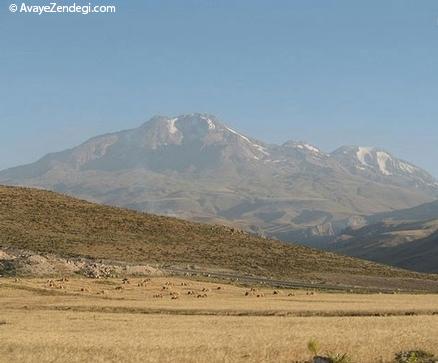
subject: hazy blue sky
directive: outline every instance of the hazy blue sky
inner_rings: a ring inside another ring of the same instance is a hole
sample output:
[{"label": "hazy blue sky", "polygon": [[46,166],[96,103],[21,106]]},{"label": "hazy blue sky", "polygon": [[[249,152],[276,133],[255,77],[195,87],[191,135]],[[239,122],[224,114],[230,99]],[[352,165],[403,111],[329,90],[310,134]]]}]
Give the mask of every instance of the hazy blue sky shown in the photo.
[{"label": "hazy blue sky", "polygon": [[[75,145],[94,135],[136,126],[155,114],[173,115],[190,112],[207,112],[215,114],[238,130],[268,142],[280,143],[290,139],[306,140],[329,152],[342,144],[378,145],[438,175],[438,0],[408,1],[332,1],[328,0],[276,1],[241,0],[201,1],[184,0],[128,1],[107,0],[93,2],[118,5],[117,14],[81,15],[49,15],[11,14],[8,10],[9,0],[0,0],[0,169],[35,160],[46,153]],[[46,4],[51,1],[26,0],[28,4]],[[66,5],[74,1],[62,0]]]}]

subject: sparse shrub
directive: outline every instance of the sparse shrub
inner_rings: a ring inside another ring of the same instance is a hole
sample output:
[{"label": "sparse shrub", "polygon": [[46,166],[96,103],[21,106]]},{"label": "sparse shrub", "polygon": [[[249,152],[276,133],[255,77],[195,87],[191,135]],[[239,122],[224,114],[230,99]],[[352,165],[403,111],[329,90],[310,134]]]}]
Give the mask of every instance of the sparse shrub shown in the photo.
[{"label": "sparse shrub", "polygon": [[317,340],[313,339],[311,339],[307,344],[307,348],[309,351],[313,356],[317,356],[320,348],[319,342]]},{"label": "sparse shrub", "polygon": [[345,354],[329,354],[328,357],[330,362],[333,363],[352,363],[352,361],[348,354],[344,353]]},{"label": "sparse shrub", "polygon": [[433,358],[433,355],[427,352],[420,350],[414,350],[410,351],[405,351],[397,353],[395,357],[395,363],[434,363],[436,360],[436,358]]},{"label": "sparse shrub", "polygon": [[320,346],[318,341],[314,339],[311,339],[307,344],[307,348],[310,352],[312,354],[313,358],[312,362],[325,363],[352,363],[352,361],[350,357],[347,353],[342,354],[336,353],[337,354],[331,353],[327,354],[327,356],[319,356]]}]

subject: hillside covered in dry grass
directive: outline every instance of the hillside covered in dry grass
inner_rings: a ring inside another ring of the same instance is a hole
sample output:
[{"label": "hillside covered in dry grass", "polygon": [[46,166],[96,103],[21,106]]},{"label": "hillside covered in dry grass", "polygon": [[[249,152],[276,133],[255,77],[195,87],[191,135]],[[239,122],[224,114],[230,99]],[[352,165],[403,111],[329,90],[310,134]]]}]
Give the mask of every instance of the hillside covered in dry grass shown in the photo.
[{"label": "hillside covered in dry grass", "polygon": [[363,275],[401,277],[417,277],[421,275],[357,259],[319,251],[296,245],[288,245],[278,241],[261,238],[231,228],[220,226],[199,224],[173,218],[145,214],[123,209],[99,205],[47,191],[24,188],[0,186],[0,245],[71,256],[77,256],[133,262],[156,263],[187,264],[231,269],[243,273],[249,273],[262,276],[291,277],[301,273],[337,273]]}]

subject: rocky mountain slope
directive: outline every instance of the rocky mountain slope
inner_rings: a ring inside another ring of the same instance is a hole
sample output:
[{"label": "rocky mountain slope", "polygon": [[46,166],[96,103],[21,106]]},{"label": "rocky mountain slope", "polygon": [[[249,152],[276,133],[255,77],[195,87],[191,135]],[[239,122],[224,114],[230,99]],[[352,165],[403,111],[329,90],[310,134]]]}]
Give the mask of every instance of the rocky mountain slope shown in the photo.
[{"label": "rocky mountain slope", "polygon": [[10,169],[0,172],[0,183],[38,187],[73,195],[88,200],[158,214],[178,217],[198,221],[228,224],[261,234],[287,240],[305,242],[332,235],[366,215],[414,206],[434,200],[438,195],[438,183],[427,172],[380,149],[348,146],[329,154],[308,143],[289,141],[281,145],[270,145],[242,134],[220,122],[215,116],[204,114],[190,114],[176,117],[156,116],[138,128],[95,137],[72,149],[47,155],[35,163]]},{"label": "rocky mountain slope", "polygon": [[438,219],[438,200],[433,202],[427,203],[411,208],[397,210],[395,211],[379,213],[367,216],[364,220],[369,224],[373,224],[378,222],[387,221],[395,221],[404,222],[415,221],[419,222],[432,220],[434,219]]},{"label": "rocky mountain slope", "polygon": [[356,230],[352,229],[345,230],[341,235],[336,238],[335,242],[329,245],[330,250],[339,252],[344,254],[418,271],[433,273],[438,273],[438,220],[424,222],[383,222],[366,226]]},{"label": "rocky mountain slope", "polygon": [[357,228],[347,228],[324,247],[329,250],[336,251],[349,255],[389,264],[418,271],[438,273],[438,201],[421,205],[417,207],[372,215],[363,219],[364,226]]}]

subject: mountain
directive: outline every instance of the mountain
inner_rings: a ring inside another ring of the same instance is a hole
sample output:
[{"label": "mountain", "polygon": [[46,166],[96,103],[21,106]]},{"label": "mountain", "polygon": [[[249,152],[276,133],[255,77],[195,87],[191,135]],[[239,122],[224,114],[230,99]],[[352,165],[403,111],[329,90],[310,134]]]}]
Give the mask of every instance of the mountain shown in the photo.
[{"label": "mountain", "polygon": [[383,180],[410,187],[435,190],[438,185],[437,181],[429,174],[425,171],[408,162],[398,159],[386,151],[382,149],[372,147],[350,146],[343,146],[332,153],[332,156],[337,159],[340,163],[352,173],[376,180]]},{"label": "mountain", "polygon": [[438,219],[425,222],[382,222],[370,225],[357,229],[346,229],[341,235],[337,237],[335,242],[329,245],[329,250],[339,252],[347,255],[370,260],[412,270],[431,273],[438,273]]},{"label": "mountain", "polygon": [[158,214],[179,217],[196,221],[228,224],[256,233],[291,241],[309,242],[332,235],[370,214],[411,207],[436,199],[438,195],[438,184],[428,173],[379,149],[356,147],[343,147],[332,153],[325,153],[315,146],[305,142],[289,141],[281,145],[268,144],[242,134],[220,122],[216,117],[206,114],[189,114],[176,117],[157,116],[137,128],[95,137],[72,149],[46,155],[35,163],[6,170],[0,172],[0,183],[36,187],[57,191],[92,201]]},{"label": "mountain", "polygon": [[232,228],[216,225],[201,224],[173,218],[140,213],[131,210],[99,205],[51,192],[35,189],[0,186],[0,246],[44,253],[51,253],[66,257],[81,256],[94,259],[177,266],[192,266],[223,270],[236,274],[250,274],[258,276],[299,279],[307,277],[315,281],[344,281],[346,275],[355,283],[367,285],[380,284],[387,286],[408,286],[413,289],[427,286],[437,288],[438,280],[436,276],[424,275],[322,251],[263,238]]},{"label": "mountain", "polygon": [[347,228],[324,247],[329,250],[336,251],[348,255],[388,264],[417,271],[438,273],[438,200],[412,208],[367,216],[361,228]]}]

